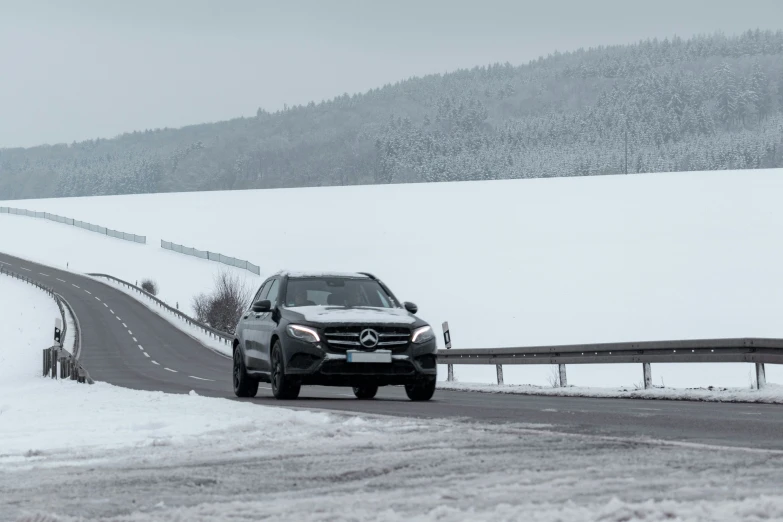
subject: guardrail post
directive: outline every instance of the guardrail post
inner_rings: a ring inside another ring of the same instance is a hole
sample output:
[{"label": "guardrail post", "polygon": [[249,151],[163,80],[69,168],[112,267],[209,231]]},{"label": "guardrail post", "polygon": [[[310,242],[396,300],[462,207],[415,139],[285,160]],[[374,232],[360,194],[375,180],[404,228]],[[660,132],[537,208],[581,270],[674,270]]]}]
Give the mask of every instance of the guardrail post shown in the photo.
[{"label": "guardrail post", "polygon": [[[442,323],[443,332],[445,345],[446,349],[451,349],[451,340],[449,326],[447,321]],[[453,365],[448,363],[447,368],[447,382],[453,382],[454,380]],[[501,373],[499,373],[499,379],[502,378],[502,374],[502,370],[499,370]]]},{"label": "guardrail post", "polygon": [[566,366],[565,364],[558,364],[559,374],[559,386],[562,387],[567,387],[568,385],[567,381]]},{"label": "guardrail post", "polygon": [[756,377],[757,389],[762,389],[766,386],[765,367],[764,363],[756,363]]},{"label": "guardrail post", "polygon": [[497,383],[498,385],[502,385],[504,384],[503,371],[502,365],[498,364],[497,366],[496,364],[497,379]]},{"label": "guardrail post", "polygon": [[652,388],[652,384],[651,365],[650,363],[643,363],[643,372],[644,388],[647,389]]}]

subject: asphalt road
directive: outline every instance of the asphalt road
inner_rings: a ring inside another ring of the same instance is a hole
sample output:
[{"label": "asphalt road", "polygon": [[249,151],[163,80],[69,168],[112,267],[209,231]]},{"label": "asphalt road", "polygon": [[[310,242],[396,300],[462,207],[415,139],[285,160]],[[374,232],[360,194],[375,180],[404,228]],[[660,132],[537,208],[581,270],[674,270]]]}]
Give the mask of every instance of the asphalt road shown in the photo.
[{"label": "asphalt road", "polygon": [[[777,449],[783,449],[783,407],[775,405],[687,402],[681,401],[547,397],[437,391],[433,401],[422,403],[409,402],[403,390],[397,387],[383,388],[374,401],[358,401],[349,388],[303,387],[300,400],[281,403],[272,397],[269,385],[262,383],[257,396],[249,402],[264,405],[336,410],[414,417],[458,418],[476,422],[548,424],[554,431],[652,438],[695,443]],[[207,348],[150,310],[134,298],[106,284],[88,277],[0,254],[0,263],[53,288],[70,302],[80,321],[82,332],[82,361],[93,379],[133,389],[183,393],[194,390],[201,395],[235,399],[231,387],[231,360]]]}]

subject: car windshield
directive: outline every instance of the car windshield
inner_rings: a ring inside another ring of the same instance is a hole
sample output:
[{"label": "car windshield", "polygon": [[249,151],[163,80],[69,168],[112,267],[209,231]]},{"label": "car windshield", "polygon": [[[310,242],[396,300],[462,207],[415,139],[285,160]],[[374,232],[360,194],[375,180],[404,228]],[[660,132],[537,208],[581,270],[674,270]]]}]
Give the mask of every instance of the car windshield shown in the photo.
[{"label": "car windshield", "polygon": [[288,282],[285,299],[285,307],[315,306],[319,305],[326,306],[367,307],[394,308],[396,305],[393,299],[377,281],[370,279],[323,277],[308,277],[306,278],[291,278]]}]

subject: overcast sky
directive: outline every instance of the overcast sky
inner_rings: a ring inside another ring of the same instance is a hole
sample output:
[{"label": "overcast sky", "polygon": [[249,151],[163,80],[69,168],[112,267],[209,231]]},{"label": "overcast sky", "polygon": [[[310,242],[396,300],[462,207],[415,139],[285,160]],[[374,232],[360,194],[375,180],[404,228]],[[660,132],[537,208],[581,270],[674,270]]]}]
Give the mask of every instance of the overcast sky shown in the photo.
[{"label": "overcast sky", "polygon": [[273,111],[281,107],[362,91],[408,77],[497,62],[519,64],[557,50],[563,51],[603,44],[626,43],[649,37],[684,36],[721,30],[730,34],[753,28],[783,29],[783,0],[425,0],[289,0],[0,0],[0,148],[111,137],[126,131],[179,126],[255,114],[258,106]]}]

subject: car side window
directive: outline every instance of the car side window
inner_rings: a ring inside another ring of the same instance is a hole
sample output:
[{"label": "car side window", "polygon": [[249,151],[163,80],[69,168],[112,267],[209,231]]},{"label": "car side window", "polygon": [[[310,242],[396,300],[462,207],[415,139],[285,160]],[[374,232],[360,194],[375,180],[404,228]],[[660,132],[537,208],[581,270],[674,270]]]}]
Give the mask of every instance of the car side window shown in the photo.
[{"label": "car side window", "polygon": [[250,304],[252,308],[252,304],[262,299],[265,292],[266,291],[268,291],[270,285],[270,281],[266,281],[266,282],[262,284],[258,291],[255,295]]},{"label": "car side window", "polygon": [[270,287],[268,294],[265,298],[269,300],[273,309],[276,306],[278,301],[278,296],[280,287],[278,279],[274,279]]}]

